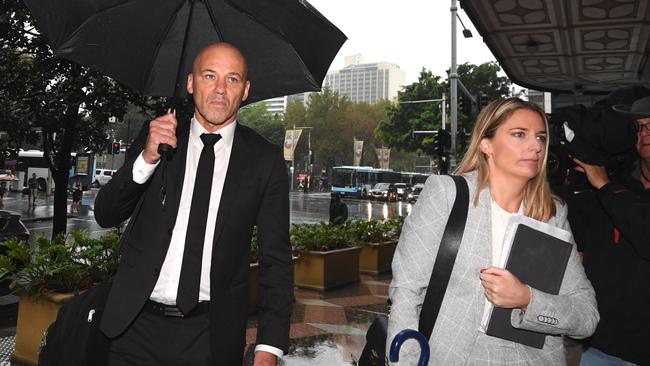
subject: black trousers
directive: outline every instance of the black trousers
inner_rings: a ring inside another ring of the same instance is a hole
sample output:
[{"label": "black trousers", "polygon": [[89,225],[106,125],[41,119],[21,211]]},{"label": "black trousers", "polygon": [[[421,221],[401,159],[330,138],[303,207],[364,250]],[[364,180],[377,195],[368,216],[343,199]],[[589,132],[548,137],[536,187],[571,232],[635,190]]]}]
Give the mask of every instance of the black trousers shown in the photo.
[{"label": "black trousers", "polygon": [[111,344],[109,366],[192,366],[213,365],[209,341],[209,314],[204,314],[189,318],[167,317],[142,311],[124,334],[113,340]]}]

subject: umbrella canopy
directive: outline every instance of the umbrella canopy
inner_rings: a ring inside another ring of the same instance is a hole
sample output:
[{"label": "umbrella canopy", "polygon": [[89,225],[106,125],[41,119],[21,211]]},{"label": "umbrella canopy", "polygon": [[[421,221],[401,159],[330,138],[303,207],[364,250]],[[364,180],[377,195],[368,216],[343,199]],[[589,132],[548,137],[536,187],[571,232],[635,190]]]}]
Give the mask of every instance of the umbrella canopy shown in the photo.
[{"label": "umbrella canopy", "polygon": [[9,170],[0,170],[0,182],[14,181],[18,181],[20,179],[15,175]]},{"label": "umbrella canopy", "polygon": [[248,103],[278,96],[319,90],[331,62],[346,39],[345,35],[309,4],[303,0],[90,0],[24,0],[57,56],[82,64],[101,72],[144,95],[186,97],[187,74],[191,72],[193,59],[200,49],[214,42],[228,42],[239,48],[247,59],[251,86]]}]

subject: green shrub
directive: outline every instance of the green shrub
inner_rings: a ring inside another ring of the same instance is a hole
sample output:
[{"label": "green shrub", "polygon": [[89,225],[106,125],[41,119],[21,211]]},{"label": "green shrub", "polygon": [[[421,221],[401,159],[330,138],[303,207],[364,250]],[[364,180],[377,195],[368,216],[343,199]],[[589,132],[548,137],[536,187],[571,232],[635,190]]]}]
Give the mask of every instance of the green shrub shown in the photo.
[{"label": "green shrub", "polygon": [[331,226],[322,222],[319,224],[293,224],[290,230],[291,245],[295,252],[308,251],[325,251],[352,247],[353,243],[349,240],[346,228],[346,226]]},{"label": "green shrub", "polygon": [[391,239],[387,236],[387,228],[385,224],[377,220],[371,219],[372,220],[355,219],[347,221],[345,226],[349,239],[358,246],[368,243],[382,243]]},{"label": "green shrub", "polygon": [[110,271],[115,268],[116,262],[115,254],[119,244],[119,231],[116,229],[94,240],[87,231],[73,231],[68,234],[60,234],[51,240],[44,236],[39,236],[34,239],[34,251],[27,242],[11,239],[0,243],[0,252],[5,253],[0,255],[0,278],[9,282],[9,288],[16,292],[36,296],[53,292],[71,292],[75,290],[84,290],[104,279]]}]

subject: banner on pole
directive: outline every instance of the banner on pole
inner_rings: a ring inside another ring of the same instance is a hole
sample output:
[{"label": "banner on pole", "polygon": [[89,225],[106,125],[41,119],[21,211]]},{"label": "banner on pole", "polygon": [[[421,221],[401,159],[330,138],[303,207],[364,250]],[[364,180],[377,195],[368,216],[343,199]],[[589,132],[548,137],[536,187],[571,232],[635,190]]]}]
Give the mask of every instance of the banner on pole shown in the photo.
[{"label": "banner on pole", "polygon": [[356,140],[355,138],[354,143],[354,166],[360,166],[362,155],[363,149],[363,145],[364,141],[362,140]]},{"label": "banner on pole", "polygon": [[377,148],[376,151],[377,158],[379,162],[379,167],[383,169],[389,169],[390,155],[390,148]]},{"label": "banner on pole", "polygon": [[302,131],[301,129],[289,129],[291,130],[286,130],[285,134],[284,145],[284,159],[287,161],[294,161],[294,152]]}]

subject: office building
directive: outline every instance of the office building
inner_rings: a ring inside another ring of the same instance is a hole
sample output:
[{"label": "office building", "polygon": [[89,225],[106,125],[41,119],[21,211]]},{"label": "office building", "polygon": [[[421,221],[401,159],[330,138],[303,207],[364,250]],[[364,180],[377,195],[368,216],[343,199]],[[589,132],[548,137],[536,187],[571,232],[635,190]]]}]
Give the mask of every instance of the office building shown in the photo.
[{"label": "office building", "polygon": [[328,87],[346,97],[353,102],[365,102],[373,104],[382,99],[393,101],[397,99],[398,92],[404,83],[405,75],[398,65],[386,62],[369,63],[365,63],[361,54],[345,57],[345,67],[340,70],[331,71],[326,77],[323,86]]}]

